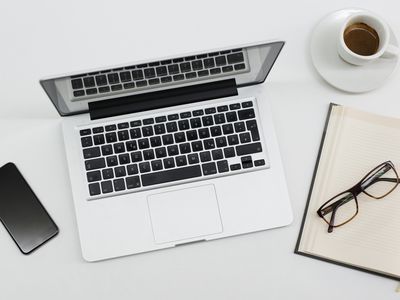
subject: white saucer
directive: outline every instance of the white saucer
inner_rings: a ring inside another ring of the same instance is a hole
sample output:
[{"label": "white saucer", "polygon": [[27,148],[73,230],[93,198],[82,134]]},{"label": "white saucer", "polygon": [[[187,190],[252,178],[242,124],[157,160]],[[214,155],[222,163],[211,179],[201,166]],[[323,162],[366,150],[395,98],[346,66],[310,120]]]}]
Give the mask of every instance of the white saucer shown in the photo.
[{"label": "white saucer", "polygon": [[[331,85],[341,90],[354,93],[360,93],[370,91],[377,88],[382,85],[395,69],[399,58],[380,58],[364,66],[354,66],[342,60],[338,54],[337,49],[337,45],[340,28],[346,18],[352,13],[366,11],[361,9],[345,9],[333,13],[324,18],[316,27],[312,33],[311,44],[311,55],[314,66],[320,75]],[[390,43],[394,45],[398,46],[398,42],[392,30],[391,35]]]}]

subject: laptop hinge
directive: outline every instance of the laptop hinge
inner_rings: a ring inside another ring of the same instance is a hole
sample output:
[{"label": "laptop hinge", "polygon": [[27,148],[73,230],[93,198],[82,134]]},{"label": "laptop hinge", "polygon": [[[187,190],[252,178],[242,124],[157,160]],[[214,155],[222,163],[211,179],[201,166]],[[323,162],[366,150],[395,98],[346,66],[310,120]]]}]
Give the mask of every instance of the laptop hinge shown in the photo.
[{"label": "laptop hinge", "polygon": [[89,111],[91,120],[93,120],[121,115],[161,108],[214,99],[238,95],[238,93],[235,79],[229,79],[220,81],[202,84],[188,86],[135,95],[125,96],[101,101],[89,102]]}]

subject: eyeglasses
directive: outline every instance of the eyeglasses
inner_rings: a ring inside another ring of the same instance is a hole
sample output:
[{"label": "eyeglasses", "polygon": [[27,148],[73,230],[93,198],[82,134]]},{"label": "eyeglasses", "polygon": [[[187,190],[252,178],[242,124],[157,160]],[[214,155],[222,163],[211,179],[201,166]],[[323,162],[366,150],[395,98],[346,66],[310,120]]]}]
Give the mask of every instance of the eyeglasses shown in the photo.
[{"label": "eyeglasses", "polygon": [[392,162],[390,161],[386,161],[373,169],[355,185],[349,189],[333,197],[326,202],[318,209],[317,214],[329,225],[328,230],[329,233],[333,231],[333,228],[341,226],[351,221],[358,213],[358,206],[359,208],[357,197],[361,192],[375,199],[380,199],[391,193],[399,184],[399,177]]}]

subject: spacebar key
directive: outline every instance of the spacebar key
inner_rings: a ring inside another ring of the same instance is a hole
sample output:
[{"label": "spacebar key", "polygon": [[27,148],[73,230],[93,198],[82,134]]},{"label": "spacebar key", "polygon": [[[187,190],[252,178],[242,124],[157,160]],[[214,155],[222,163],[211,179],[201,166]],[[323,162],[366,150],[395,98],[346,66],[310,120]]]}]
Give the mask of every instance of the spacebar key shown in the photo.
[{"label": "spacebar key", "polygon": [[164,183],[175,181],[192,178],[199,177],[202,175],[200,165],[195,165],[197,166],[193,166],[175,169],[165,171],[149,173],[150,174],[143,174],[141,177],[143,186],[147,186]]},{"label": "spacebar key", "polygon": [[237,146],[236,149],[237,155],[241,156],[242,155],[246,155],[259,152],[262,152],[262,148],[261,143],[257,142],[259,143],[246,144]]}]

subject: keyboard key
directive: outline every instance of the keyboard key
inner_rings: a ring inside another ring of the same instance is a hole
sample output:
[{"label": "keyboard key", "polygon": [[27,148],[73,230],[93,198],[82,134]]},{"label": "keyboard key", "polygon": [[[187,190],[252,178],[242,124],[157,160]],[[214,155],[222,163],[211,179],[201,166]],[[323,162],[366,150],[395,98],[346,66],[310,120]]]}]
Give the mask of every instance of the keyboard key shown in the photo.
[{"label": "keyboard key", "polygon": [[210,70],[210,75],[214,75],[222,73],[221,72],[221,68],[214,68]]},{"label": "keyboard key", "polygon": [[255,141],[259,141],[260,139],[260,137],[258,129],[256,120],[250,120],[246,122],[247,131],[248,130],[249,130],[251,134],[252,140]]},{"label": "keyboard key", "polygon": [[161,160],[154,160],[151,162],[152,170],[155,171],[161,170],[163,169],[163,165]]},{"label": "keyboard key", "polygon": [[206,108],[205,111],[206,114],[212,114],[216,113],[216,108],[214,107],[210,108]]},{"label": "keyboard key", "polygon": [[231,111],[231,112],[226,113],[226,116],[227,122],[235,122],[239,119],[237,119],[237,115],[235,111]]},{"label": "keyboard key", "polygon": [[217,173],[217,171],[215,162],[210,162],[212,163],[207,163],[202,165],[203,174],[206,176],[208,175],[212,175]]},{"label": "keyboard key", "polygon": [[179,145],[180,153],[182,154],[186,154],[191,152],[190,144],[188,143],[183,143]]},{"label": "keyboard key", "polygon": [[230,166],[230,170],[233,171],[240,170],[241,169],[241,165],[239,164],[233,164]]},{"label": "keyboard key", "polygon": [[117,85],[112,85],[111,88],[112,91],[118,91],[123,89],[121,84],[115,84]]},{"label": "keyboard key", "polygon": [[125,72],[121,72],[120,75],[121,82],[127,82],[132,80],[131,73],[130,71],[123,71]]},{"label": "keyboard key", "polygon": [[81,78],[77,78],[79,79],[75,79],[71,80],[72,88],[75,89],[82,89],[83,87],[83,83]]},{"label": "keyboard key", "polygon": [[81,143],[82,147],[89,147],[93,145],[92,139],[91,136],[89,136],[81,138]]},{"label": "keyboard key", "polygon": [[168,65],[172,63],[172,60],[171,59],[167,60],[161,61],[161,65]]},{"label": "keyboard key", "polygon": [[193,118],[189,120],[191,121],[190,122],[191,128],[198,128],[202,126],[201,123],[201,119],[199,118]]},{"label": "keyboard key", "polygon": [[160,64],[160,62],[153,62],[148,64],[150,66],[159,66]]},{"label": "keyboard key", "polygon": [[139,149],[146,149],[150,147],[149,140],[148,138],[141,138],[143,139],[139,139],[138,142]]},{"label": "keyboard key", "polygon": [[175,122],[168,122],[170,123],[166,123],[166,126],[167,132],[174,132],[178,130],[177,125],[177,123]]},{"label": "keyboard key", "polygon": [[124,89],[131,89],[135,87],[135,83],[133,82],[128,82],[130,83],[126,83],[123,85]]},{"label": "keyboard key", "polygon": [[227,141],[225,136],[221,136],[223,137],[218,137],[215,139],[216,145],[219,148],[226,147],[227,145]]},{"label": "keyboard key", "polygon": [[107,162],[107,166],[109,167],[118,165],[118,163],[117,156],[110,156],[106,158]]},{"label": "keyboard key", "polygon": [[217,162],[218,172],[221,173],[228,172],[229,170],[229,168],[227,160],[221,160],[223,161],[219,161]]},{"label": "keyboard key", "polygon": [[186,141],[185,134],[184,132],[178,132],[174,134],[175,142],[176,143],[181,143]]},{"label": "keyboard key", "polygon": [[126,177],[126,185],[127,189],[131,189],[140,187],[141,186],[140,182],[140,178],[141,177],[137,176]]},{"label": "keyboard key", "polygon": [[245,64],[243,63],[239,64],[234,65],[234,69],[237,70],[242,70],[246,68]]},{"label": "keyboard key", "polygon": [[137,127],[142,125],[142,124],[141,120],[134,120],[136,121],[131,121],[130,124],[131,127]]},{"label": "keyboard key", "polygon": [[120,166],[115,168],[114,169],[115,177],[122,177],[126,176],[126,171],[124,166]]},{"label": "keyboard key", "polygon": [[185,60],[182,58],[175,58],[177,59],[173,59],[174,64],[175,63],[178,62],[182,62]]},{"label": "keyboard key", "polygon": [[201,162],[204,162],[211,161],[211,153],[209,151],[205,151],[200,153],[200,158]]},{"label": "keyboard key", "polygon": [[94,128],[93,129],[93,134],[95,134],[104,132],[104,128],[102,127],[96,127]]},{"label": "keyboard key", "polygon": [[254,106],[253,105],[252,101],[247,101],[242,103],[242,108],[246,108]]},{"label": "keyboard key", "polygon": [[151,147],[158,147],[162,145],[162,142],[161,137],[157,136],[154,136],[150,138],[150,141]]},{"label": "keyboard key", "polygon": [[160,147],[155,149],[156,157],[158,158],[162,158],[167,156],[166,148],[164,147]]},{"label": "keyboard key", "polygon": [[257,142],[255,143],[254,143],[243,145],[236,146],[236,151],[238,156],[246,155],[254,153],[262,152],[262,147],[261,143]]},{"label": "keyboard key", "polygon": [[161,83],[167,83],[172,82],[172,77],[170,76],[164,76],[166,77],[161,77]]},{"label": "keyboard key", "polygon": [[103,86],[108,84],[106,75],[99,75],[95,77],[97,85],[98,86]]},{"label": "keyboard key", "polygon": [[225,158],[230,158],[235,156],[235,151],[233,147],[230,147],[222,149],[224,150],[224,154]]},{"label": "keyboard key", "polygon": [[213,137],[222,135],[222,131],[220,126],[214,126],[210,127],[210,130],[211,134]]},{"label": "keyboard key", "polygon": [[87,160],[85,162],[85,166],[86,170],[93,170],[100,169],[105,167],[105,159],[103,158],[95,158],[97,159],[93,159]]},{"label": "keyboard key", "polygon": [[218,66],[223,66],[227,64],[226,56],[219,56],[215,58],[216,64]]},{"label": "keyboard key", "polygon": [[139,162],[143,160],[142,155],[143,154],[139,151],[136,151],[131,153],[131,158],[132,162]]},{"label": "keyboard key", "polygon": [[123,131],[118,131],[118,137],[119,141],[124,141],[129,139],[129,131],[127,130],[121,130]]},{"label": "keyboard key", "polygon": [[175,157],[176,165],[177,167],[178,165],[178,167],[187,165],[187,161],[186,156],[182,155],[180,156]]},{"label": "keyboard key", "polygon": [[216,160],[223,159],[223,153],[221,149],[215,149],[217,150],[212,150],[212,156],[213,160]]},{"label": "keyboard key", "polygon": [[230,104],[229,106],[230,110],[236,110],[241,108],[241,107],[240,103],[236,103],[234,104]]},{"label": "keyboard key", "polygon": [[249,108],[251,109],[247,109],[238,111],[238,114],[239,120],[244,120],[248,119],[255,118],[255,112],[253,108]]},{"label": "keyboard key", "polygon": [[209,75],[209,71],[207,70],[201,70],[203,71],[198,71],[197,75],[200,77],[208,76]]},{"label": "keyboard key", "polygon": [[253,167],[253,164],[251,156],[245,156],[241,158],[242,168],[245,169]]},{"label": "keyboard key", "polygon": [[156,69],[157,76],[159,76],[159,77],[168,75],[167,68],[168,67],[162,66],[158,67]]},{"label": "keyboard key", "polygon": [[208,59],[204,59],[204,67],[207,68],[212,68],[216,65],[215,64],[214,58],[206,58]]},{"label": "keyboard key", "polygon": [[222,67],[222,71],[223,73],[232,72],[233,71],[233,67],[231,66],[224,66],[226,67]]},{"label": "keyboard key", "polygon": [[86,92],[87,95],[92,95],[97,94],[97,88],[89,88],[91,89],[87,89]]},{"label": "keyboard key", "polygon": [[75,98],[76,97],[80,97],[85,95],[85,91],[83,90],[78,90],[73,92]]},{"label": "keyboard key", "polygon": [[143,156],[145,160],[151,160],[155,158],[154,150],[152,149],[147,149],[149,150],[144,150],[143,152]]},{"label": "keyboard key", "polygon": [[186,61],[190,61],[195,59],[197,57],[193,56],[187,56],[189,57],[185,57],[184,60]]},{"label": "keyboard key", "polygon": [[167,120],[166,116],[160,116],[155,118],[156,123],[160,123],[168,121]]},{"label": "keyboard key", "polygon": [[118,125],[118,129],[124,129],[129,128],[129,123],[127,122],[122,122],[124,123],[119,123]]},{"label": "keyboard key", "polygon": [[179,65],[177,64],[172,64],[174,65],[169,65],[168,67],[168,71],[170,75],[176,74],[179,73]]},{"label": "keyboard key", "polygon": [[144,78],[144,75],[142,70],[134,70],[130,73],[132,74],[132,79],[135,80],[139,80]]},{"label": "keyboard key", "polygon": [[189,164],[195,164],[199,163],[199,158],[197,153],[193,153],[188,155],[188,160]]},{"label": "keyboard key", "polygon": [[138,174],[138,168],[137,164],[131,164],[126,167],[127,168],[127,172],[129,176],[130,175]]},{"label": "keyboard key", "polygon": [[226,138],[228,139],[228,144],[231,145],[235,145],[239,144],[239,142],[238,135],[236,134],[232,134],[234,135],[230,135]]},{"label": "keyboard key", "polygon": [[234,124],[235,130],[235,132],[242,132],[246,130],[245,127],[245,126],[244,122],[238,122]]},{"label": "keyboard key", "polygon": [[126,144],[126,150],[130,152],[133,151],[137,150],[137,145],[136,141],[127,141]]},{"label": "keyboard key", "polygon": [[180,69],[182,73],[189,72],[191,71],[191,66],[190,62],[184,62],[186,63],[182,63],[178,66],[180,66]]},{"label": "keyboard key", "polygon": [[95,85],[95,81],[94,77],[87,77],[83,79],[84,85],[87,88],[94,87]]},{"label": "keyboard key", "polygon": [[224,124],[223,126],[222,124],[222,129],[224,134],[226,135],[228,134],[232,134],[234,132],[232,124]]},{"label": "keyboard key", "polygon": [[141,132],[140,128],[133,128],[135,129],[130,129],[130,133],[131,139],[136,139],[141,137],[142,135],[141,136]]},{"label": "keyboard key", "polygon": [[183,74],[177,74],[179,75],[174,75],[173,78],[174,81],[179,81],[184,79],[185,78]]},{"label": "keyboard key", "polygon": [[192,61],[192,69],[195,70],[199,70],[203,69],[203,64],[202,60],[194,60],[196,61]]},{"label": "keyboard key", "polygon": [[164,168],[167,169],[173,168],[175,167],[175,163],[173,158],[165,158],[163,161],[164,165]]},{"label": "keyboard key", "polygon": [[93,184],[89,184],[89,192],[90,196],[92,196],[99,195],[101,192],[99,183],[91,183]]},{"label": "keyboard key", "polygon": [[107,75],[109,84],[116,84],[120,82],[119,80],[119,76],[118,73],[111,73]]},{"label": "keyboard key", "polygon": [[123,154],[121,154],[118,156],[119,162],[120,165],[129,164],[130,162],[129,154],[125,153]]},{"label": "keyboard key", "polygon": [[234,64],[239,63],[244,61],[244,57],[242,52],[237,52],[239,53],[234,53],[227,55],[227,59],[229,64]]},{"label": "keyboard key", "polygon": [[83,136],[90,135],[91,133],[91,129],[82,129],[84,130],[80,130],[80,135]]},{"label": "keyboard key", "polygon": [[168,120],[170,121],[179,119],[179,115],[177,114],[170,114],[172,115],[168,115]]},{"label": "keyboard key", "polygon": [[192,79],[197,77],[197,76],[196,72],[188,72],[190,73],[186,73],[185,76],[186,79]]},{"label": "keyboard key", "polygon": [[174,140],[173,142],[173,138],[172,134],[165,134],[167,135],[163,135],[162,138],[163,141],[163,145],[168,145],[173,144]]},{"label": "keyboard key", "polygon": [[228,111],[228,106],[226,105],[222,105],[224,106],[218,106],[217,109],[218,112],[224,112]]},{"label": "keyboard key", "polygon": [[107,131],[112,131],[117,129],[116,125],[109,125],[105,126],[106,131],[109,132]]},{"label": "keyboard key", "polygon": [[113,154],[113,150],[111,145],[104,145],[101,147],[102,155],[105,156]]},{"label": "keyboard key", "polygon": [[107,143],[113,143],[117,141],[117,136],[115,132],[110,132],[105,134]]},{"label": "keyboard key", "polygon": [[108,180],[110,181],[105,181],[101,182],[102,193],[105,194],[113,192],[112,181]]},{"label": "keyboard key", "polygon": [[178,124],[179,130],[186,130],[190,128],[189,125],[189,121],[187,120],[181,120],[177,122],[179,123]]},{"label": "keyboard key", "polygon": [[160,135],[160,134],[164,134],[166,132],[165,125],[163,124],[158,124],[154,125],[154,130],[155,134]]},{"label": "keyboard key", "polygon": [[109,179],[114,178],[114,173],[112,168],[107,168],[109,169],[103,169],[102,171],[103,179]]},{"label": "keyboard key", "polygon": [[153,127],[151,126],[144,126],[143,128],[142,126],[142,131],[143,137],[148,137],[154,135]]},{"label": "keyboard key", "polygon": [[191,116],[191,112],[184,112],[180,113],[180,118],[184,119],[185,118],[190,118]]},{"label": "keyboard key", "polygon": [[197,55],[196,58],[199,59],[206,58],[207,56],[207,54],[200,54],[202,55]]},{"label": "keyboard key", "polygon": [[215,117],[214,118],[215,124],[221,124],[226,122],[225,117],[225,115],[223,114],[217,114],[213,116]]},{"label": "keyboard key", "polygon": [[214,125],[213,119],[212,116],[205,116],[203,117],[202,118],[203,126],[210,126]]},{"label": "keyboard key", "polygon": [[198,138],[197,131],[195,130],[188,130],[190,131],[186,131],[186,136],[188,141],[190,141],[197,140]]},{"label": "keyboard key", "polygon": [[125,190],[125,180],[121,178],[122,179],[115,179],[113,182],[114,186],[114,190],[116,191],[120,191]]},{"label": "keyboard key", "polygon": [[207,150],[215,148],[215,144],[214,139],[207,139],[203,141],[204,145],[204,149]]},{"label": "keyboard key", "polygon": [[160,83],[160,79],[159,78],[155,78],[153,79],[149,79],[148,81],[149,85],[153,85],[158,84]]},{"label": "keyboard key", "polygon": [[165,171],[155,172],[148,174],[142,175],[142,182],[143,186],[147,186],[164,183],[187,179],[192,178],[200,177],[202,175],[201,172],[200,166],[196,165],[192,166],[184,167]]},{"label": "keyboard key", "polygon": [[201,108],[200,110],[196,110],[192,112],[193,116],[199,116],[204,115],[204,112]]},{"label": "keyboard key", "polygon": [[259,159],[261,160],[256,160],[255,159],[254,164],[257,168],[257,166],[261,166],[265,165],[265,160],[263,159]]},{"label": "keyboard key", "polygon": [[83,155],[85,159],[95,158],[100,156],[100,148],[98,147],[94,147],[92,148],[87,148],[83,150]]},{"label": "keyboard key", "polygon": [[167,147],[168,155],[170,156],[174,156],[179,154],[179,150],[177,145],[172,145]]},{"label": "keyboard key", "polygon": [[249,133],[247,132],[243,133],[242,132],[239,136],[240,141],[242,144],[251,142],[251,138]]},{"label": "keyboard key", "polygon": [[88,172],[87,174],[87,178],[88,182],[93,182],[102,180],[101,179],[101,172],[99,171],[91,171],[93,172]]},{"label": "keyboard key", "polygon": [[210,133],[208,128],[200,128],[198,131],[199,137],[202,139],[210,137]]},{"label": "keyboard key", "polygon": [[141,81],[137,81],[136,84],[137,87],[142,87],[147,86],[147,80],[143,80]]}]

